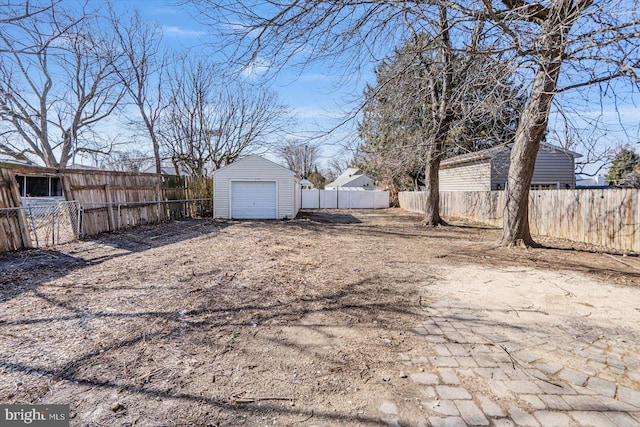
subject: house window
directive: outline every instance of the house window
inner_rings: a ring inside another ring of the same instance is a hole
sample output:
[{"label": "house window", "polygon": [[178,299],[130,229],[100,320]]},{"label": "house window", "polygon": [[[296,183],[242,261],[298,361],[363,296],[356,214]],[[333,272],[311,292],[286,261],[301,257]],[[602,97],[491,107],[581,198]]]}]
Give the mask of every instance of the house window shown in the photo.
[{"label": "house window", "polygon": [[27,176],[16,175],[16,180],[18,184],[19,192],[22,197],[51,197],[62,196],[62,187],[60,177]]},{"label": "house window", "polygon": [[38,197],[49,196],[49,181],[48,177],[26,177],[26,187],[25,196],[30,197]]},{"label": "house window", "polygon": [[58,177],[51,177],[50,180],[50,188],[51,190],[50,195],[53,196],[61,196],[63,195],[62,190],[61,179]]},{"label": "house window", "polygon": [[530,190],[543,190],[558,189],[558,184],[556,183],[533,183],[535,184],[531,184]]}]

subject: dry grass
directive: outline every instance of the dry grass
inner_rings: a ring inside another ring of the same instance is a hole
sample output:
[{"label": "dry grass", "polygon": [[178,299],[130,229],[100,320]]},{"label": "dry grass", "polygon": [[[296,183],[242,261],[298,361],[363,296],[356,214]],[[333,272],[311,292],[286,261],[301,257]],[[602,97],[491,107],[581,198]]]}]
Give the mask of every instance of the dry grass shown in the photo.
[{"label": "dry grass", "polygon": [[420,345],[410,331],[430,299],[429,286],[439,279],[439,265],[474,264],[501,266],[517,264],[553,269],[573,269],[621,284],[638,284],[638,271],[602,254],[564,249],[511,250],[493,247],[496,230],[460,227],[429,229],[422,227],[418,216],[395,210],[384,211],[304,213],[296,220],[283,222],[188,220],[103,236],[99,240],[71,243],[54,250],[38,250],[0,255],[0,403],[71,403],[73,425],[256,425],[276,422],[286,425],[315,422],[333,425],[378,425],[376,396],[391,392],[399,396],[411,394],[401,382],[389,380],[398,374],[397,354]]}]

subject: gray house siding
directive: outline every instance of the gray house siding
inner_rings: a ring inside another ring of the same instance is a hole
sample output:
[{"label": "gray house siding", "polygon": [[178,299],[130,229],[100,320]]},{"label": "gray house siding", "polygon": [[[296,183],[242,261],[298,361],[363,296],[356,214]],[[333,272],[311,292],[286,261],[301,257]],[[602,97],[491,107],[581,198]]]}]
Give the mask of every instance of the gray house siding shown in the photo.
[{"label": "gray house siding", "polygon": [[490,161],[491,165],[491,183],[490,190],[503,190],[507,181],[510,162],[510,151],[507,149],[499,151]]},{"label": "gray house siding", "polygon": [[490,184],[490,169],[489,162],[485,160],[453,166],[445,169],[440,169],[440,191],[486,191]]},{"label": "gray house siding", "polygon": [[[440,173],[440,191],[477,191],[504,190],[507,181],[510,162],[510,150],[506,147],[497,147],[480,152],[471,153],[448,159],[442,162]],[[560,189],[575,188],[575,157],[580,157],[579,154],[565,151],[561,148],[548,144],[543,143],[537,155],[532,182],[532,186],[539,185],[545,186],[552,185]]]},{"label": "gray house siding", "polygon": [[546,146],[542,146],[538,153],[532,181],[532,184],[558,183],[558,189],[575,188],[575,177],[574,158],[569,154],[560,150],[550,148]]},{"label": "gray house siding", "polygon": [[[532,185],[539,184],[556,184],[558,189],[575,188],[575,184],[574,159],[572,154],[565,152],[560,149],[543,145],[540,149],[537,156],[532,181]],[[490,160],[492,173],[491,180],[491,190],[503,190],[507,181],[510,162],[510,151],[506,149],[499,152]]]}]

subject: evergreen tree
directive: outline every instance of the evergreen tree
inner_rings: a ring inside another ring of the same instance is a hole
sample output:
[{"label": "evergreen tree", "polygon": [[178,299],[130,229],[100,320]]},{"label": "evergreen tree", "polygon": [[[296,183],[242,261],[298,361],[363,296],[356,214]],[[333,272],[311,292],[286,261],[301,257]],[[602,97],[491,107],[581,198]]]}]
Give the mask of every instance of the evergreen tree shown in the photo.
[{"label": "evergreen tree", "polygon": [[324,189],[324,188],[327,183],[327,179],[318,171],[317,166],[314,166],[314,170],[307,176],[307,180],[308,180],[313,184],[315,189]]},{"label": "evergreen tree", "polygon": [[377,180],[393,190],[417,189],[425,183],[425,167],[431,137],[440,125],[440,117],[434,114],[434,102],[430,94],[443,92],[443,85],[451,85],[447,108],[451,121],[444,138],[442,157],[450,156],[491,147],[496,144],[511,142],[518,124],[519,112],[524,103],[518,88],[509,81],[506,66],[493,57],[463,57],[450,54],[448,60],[452,80],[446,81],[438,63],[439,59],[432,48],[433,42],[428,35],[418,35],[397,50],[392,57],[382,62],[375,70],[376,81],[374,86],[367,86],[364,92],[365,104],[359,130],[362,141],[358,166]]},{"label": "evergreen tree", "polygon": [[627,175],[634,171],[635,168],[640,166],[640,156],[634,151],[628,148],[621,148],[614,158],[611,166],[605,178],[609,183],[610,185],[614,185],[618,184],[627,177]]}]

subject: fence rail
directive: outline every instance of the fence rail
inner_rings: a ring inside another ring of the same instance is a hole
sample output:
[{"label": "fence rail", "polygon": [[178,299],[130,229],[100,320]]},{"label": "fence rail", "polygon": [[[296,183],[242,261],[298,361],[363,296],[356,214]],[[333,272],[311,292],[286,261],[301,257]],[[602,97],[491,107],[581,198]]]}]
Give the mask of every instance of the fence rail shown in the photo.
[{"label": "fence rail", "polygon": [[85,202],[80,204],[80,216],[79,237],[87,237],[107,231],[114,231],[145,224],[162,222],[191,217],[199,217],[211,215],[213,200],[209,198],[205,199],[186,199],[136,202]]},{"label": "fence rail", "polygon": [[301,190],[301,209],[380,209],[389,207],[389,191],[360,191],[338,190],[323,190],[311,189],[311,190]]},{"label": "fence rail", "polygon": [[[529,220],[532,234],[553,237],[592,244],[616,250],[640,252],[640,189],[594,189],[592,190],[539,190],[530,192],[529,207]],[[503,209],[505,202],[503,191],[477,192],[440,192],[440,205],[441,215],[446,218],[466,219],[500,227],[503,220]],[[415,212],[423,212],[426,196],[425,192],[400,192],[399,199],[401,208]]]},{"label": "fence rail", "polygon": [[[139,225],[189,217],[211,215],[213,210],[212,179],[203,177],[184,177],[153,174],[107,171],[45,168],[31,165],[0,163],[0,252],[35,247],[44,247],[66,242],[79,237],[87,237],[101,233]],[[64,198],[50,194],[42,198],[23,198],[15,174],[37,177],[60,177]]]},{"label": "fence rail", "polygon": [[[112,231],[120,230],[147,223],[152,223],[187,217],[204,216],[211,211],[212,199],[185,199],[179,200],[144,202],[116,203],[80,203],[76,201],[44,202],[28,202],[22,207],[0,208],[0,219],[25,217],[26,231],[31,240],[31,247],[45,248],[74,241],[80,238],[89,237],[95,234],[95,228],[87,226],[86,218],[95,218],[95,212],[101,212],[107,216],[109,211],[114,213]],[[130,210],[136,210],[141,206],[151,205],[160,214],[141,222],[139,217],[135,221],[131,221]],[[20,247],[8,247],[2,250],[16,250]]]}]

